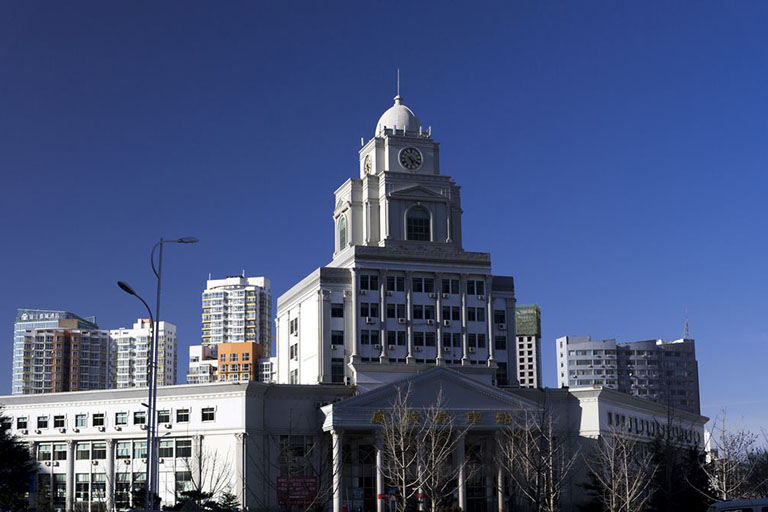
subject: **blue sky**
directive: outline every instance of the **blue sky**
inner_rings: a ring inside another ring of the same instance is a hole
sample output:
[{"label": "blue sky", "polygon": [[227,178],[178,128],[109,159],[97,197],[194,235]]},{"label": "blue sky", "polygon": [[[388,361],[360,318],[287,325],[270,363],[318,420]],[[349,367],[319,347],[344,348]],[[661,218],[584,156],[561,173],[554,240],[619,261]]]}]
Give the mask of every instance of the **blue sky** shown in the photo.
[{"label": "blue sky", "polygon": [[185,379],[187,346],[200,339],[200,295],[209,272],[218,277],[241,272],[269,276],[275,297],[331,257],[333,190],[356,171],[359,140],[371,137],[378,116],[391,105],[398,66],[405,100],[441,144],[442,169],[462,186],[465,249],[491,252],[495,274],[515,276],[519,302],[537,302],[543,310],[545,384],[555,385],[554,338],[571,333],[624,340],[680,337],[687,308],[700,364],[703,412],[714,417],[722,406],[750,427],[768,426],[768,405],[761,376],[768,364],[767,232],[768,32],[768,4],[757,2],[438,2],[130,2],[0,2],[0,228],[4,249],[0,254],[0,326],[5,325],[6,364],[0,365],[0,393],[10,393],[12,326],[16,307],[58,308],[97,317],[103,329],[130,325],[143,312],[140,304],[116,289],[115,280],[126,280],[147,297],[153,292],[147,252],[158,238],[192,235],[202,239],[197,246],[171,246],[166,252],[163,317],[179,326],[181,383]]}]

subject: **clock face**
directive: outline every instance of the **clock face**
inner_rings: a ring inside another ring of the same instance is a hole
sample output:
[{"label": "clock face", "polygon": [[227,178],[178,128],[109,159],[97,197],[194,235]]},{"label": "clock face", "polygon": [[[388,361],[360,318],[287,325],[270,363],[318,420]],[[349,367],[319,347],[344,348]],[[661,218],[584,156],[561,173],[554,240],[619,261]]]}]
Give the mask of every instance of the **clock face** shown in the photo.
[{"label": "clock face", "polygon": [[370,173],[372,169],[372,165],[371,156],[367,154],[364,160],[364,169],[366,173]]},{"label": "clock face", "polygon": [[422,166],[422,155],[419,150],[413,147],[406,147],[400,151],[399,157],[399,161],[402,167],[409,170],[415,170]]}]

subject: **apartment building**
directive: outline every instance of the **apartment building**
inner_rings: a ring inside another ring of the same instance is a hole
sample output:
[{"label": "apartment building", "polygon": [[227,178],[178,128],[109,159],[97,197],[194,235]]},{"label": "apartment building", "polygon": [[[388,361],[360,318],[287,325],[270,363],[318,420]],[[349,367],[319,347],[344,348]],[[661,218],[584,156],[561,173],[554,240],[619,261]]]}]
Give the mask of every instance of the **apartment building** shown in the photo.
[{"label": "apartment building", "polygon": [[541,343],[541,311],[537,305],[517,305],[515,310],[516,340],[518,355],[517,375],[520,386],[528,388],[537,388],[542,386]]},{"label": "apartment building", "polygon": [[[150,320],[139,318],[131,328],[110,329],[109,334],[116,349],[116,387],[120,388],[141,387],[148,387],[148,364],[150,356],[149,351],[152,340],[152,324]],[[176,326],[168,322],[160,321],[158,328],[157,374],[156,381],[159,386],[176,384],[177,372],[177,349]]]}]

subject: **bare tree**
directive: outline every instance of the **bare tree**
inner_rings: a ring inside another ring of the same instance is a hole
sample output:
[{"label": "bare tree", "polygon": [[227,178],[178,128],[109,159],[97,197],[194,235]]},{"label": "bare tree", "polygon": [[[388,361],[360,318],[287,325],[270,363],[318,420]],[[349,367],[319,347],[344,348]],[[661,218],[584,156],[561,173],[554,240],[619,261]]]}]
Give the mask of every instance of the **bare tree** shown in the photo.
[{"label": "bare tree", "polygon": [[556,432],[555,421],[548,407],[544,406],[540,411],[522,412],[522,419],[510,423],[499,437],[499,457],[501,465],[510,477],[518,493],[526,498],[534,511],[552,512],[559,510],[559,503],[563,488],[567,483],[572,469],[579,455],[579,450],[572,448],[567,437]]},{"label": "bare tree", "polygon": [[408,501],[420,493],[427,499],[431,511],[435,512],[447,497],[452,495],[455,481],[463,471],[465,479],[468,468],[467,462],[460,464],[453,461],[453,456],[460,442],[466,435],[466,429],[458,428],[452,416],[446,411],[444,394],[440,389],[434,402],[425,408],[413,408],[410,403],[412,389],[410,384],[404,389],[398,386],[396,397],[382,418],[379,442],[383,457],[382,472],[385,479],[398,489],[397,510],[403,512],[408,508]]},{"label": "bare tree", "polygon": [[768,479],[768,475],[759,476],[754,473],[760,466],[754,462],[761,460],[761,450],[758,444],[758,436],[748,430],[731,427],[726,423],[726,411],[722,410],[719,422],[716,420],[710,440],[710,451],[706,460],[702,464],[702,468],[707,475],[708,483],[708,489],[698,489],[712,500],[728,500],[757,497],[756,493],[765,483]]},{"label": "bare tree", "polygon": [[608,435],[601,435],[596,444],[594,450],[585,461],[594,478],[599,494],[600,500],[608,512],[635,512],[642,511],[650,499],[653,491],[651,484],[656,469],[651,452],[645,444],[621,429],[613,428]]},{"label": "bare tree", "polygon": [[206,509],[212,503],[231,493],[231,485],[233,473],[233,462],[229,452],[221,453],[209,447],[202,447],[198,450],[194,451],[192,456],[183,458],[183,463],[191,477],[188,488],[180,492],[184,498],[198,509]]}]

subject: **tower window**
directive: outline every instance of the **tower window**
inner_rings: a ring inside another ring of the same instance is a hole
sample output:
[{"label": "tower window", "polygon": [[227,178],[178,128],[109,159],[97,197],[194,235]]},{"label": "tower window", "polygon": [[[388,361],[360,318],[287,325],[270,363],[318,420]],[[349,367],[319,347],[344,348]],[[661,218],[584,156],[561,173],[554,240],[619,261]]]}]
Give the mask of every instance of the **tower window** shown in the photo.
[{"label": "tower window", "polygon": [[347,245],[347,222],[345,216],[341,216],[338,223],[339,246],[339,250],[344,249]]},{"label": "tower window", "polygon": [[407,240],[426,241],[431,241],[430,214],[424,207],[417,206],[410,209],[408,212],[406,220],[406,235]]}]

